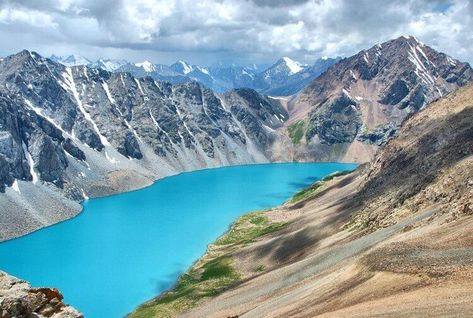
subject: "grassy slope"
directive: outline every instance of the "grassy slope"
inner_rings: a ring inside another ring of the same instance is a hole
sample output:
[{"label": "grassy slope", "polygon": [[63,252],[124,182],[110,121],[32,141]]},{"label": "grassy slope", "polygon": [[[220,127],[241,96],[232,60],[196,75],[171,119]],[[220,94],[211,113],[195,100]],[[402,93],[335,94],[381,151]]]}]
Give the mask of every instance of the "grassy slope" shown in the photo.
[{"label": "grassy slope", "polygon": [[294,145],[295,145],[299,144],[304,134],[304,122],[301,120],[289,126],[288,129],[289,136],[291,139]]},{"label": "grassy slope", "polygon": [[[212,245],[210,245],[206,253],[188,272],[181,276],[178,282],[174,288],[159,297],[144,304],[137,309],[128,317],[138,318],[161,317],[174,317],[180,313],[190,309],[203,299],[217,295],[226,289],[240,281],[240,274],[236,271],[232,265],[232,259],[229,255],[237,249],[256,240],[261,237],[284,227],[285,223],[271,223],[263,211],[250,213],[241,217],[231,226],[229,231],[222,236]],[[260,272],[264,271],[264,267],[260,266],[255,271]]]},{"label": "grassy slope", "polygon": [[298,192],[292,197],[287,202],[292,204],[295,203],[311,198],[313,198],[315,194],[317,194],[324,185],[327,182],[331,180],[336,177],[345,175],[351,172],[349,171],[345,171],[341,172],[337,172],[333,173],[326,177],[321,180],[314,183],[310,186]]}]

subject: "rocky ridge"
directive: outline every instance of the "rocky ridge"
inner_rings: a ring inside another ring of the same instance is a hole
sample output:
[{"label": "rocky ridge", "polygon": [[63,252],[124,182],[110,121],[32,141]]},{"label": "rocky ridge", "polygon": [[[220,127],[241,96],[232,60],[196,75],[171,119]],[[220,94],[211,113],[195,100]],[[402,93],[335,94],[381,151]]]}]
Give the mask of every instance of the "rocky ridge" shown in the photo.
[{"label": "rocky ridge", "polygon": [[289,104],[290,119],[288,126],[300,120],[305,122],[303,146],[295,150],[297,157],[306,157],[312,153],[329,153],[335,147],[335,157],[352,157],[361,151],[366,152],[368,148],[375,149],[386,142],[394,133],[405,118],[422,109],[431,102],[466,84],[473,79],[473,71],[469,65],[456,60],[425,45],[413,37],[401,37],[366,49],[334,65],[311,83],[296,97]]},{"label": "rocky ridge", "polygon": [[0,318],[25,318],[36,317],[43,318],[47,317],[56,318],[83,318],[83,315],[73,308],[67,305],[62,302],[63,298],[62,294],[57,289],[45,288],[32,288],[27,282],[20,280],[0,271]]}]

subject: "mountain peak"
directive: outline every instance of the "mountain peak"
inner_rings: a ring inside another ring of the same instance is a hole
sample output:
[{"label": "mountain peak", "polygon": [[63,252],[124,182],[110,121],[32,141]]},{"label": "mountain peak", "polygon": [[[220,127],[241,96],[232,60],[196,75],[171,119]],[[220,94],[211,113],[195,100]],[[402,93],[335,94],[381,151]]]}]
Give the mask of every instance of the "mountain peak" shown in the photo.
[{"label": "mountain peak", "polygon": [[[424,46],[424,43],[414,36],[410,35],[403,35],[390,41],[384,42],[386,43],[390,42],[399,43],[405,43],[409,44],[414,45]],[[383,44],[377,44],[379,46]]]},{"label": "mountain peak", "polygon": [[192,66],[188,63],[182,60],[180,60],[176,63],[178,63],[182,66],[183,70],[183,73],[186,74],[192,71],[193,70]]},{"label": "mountain peak", "polygon": [[144,69],[144,71],[149,73],[155,71],[155,67],[153,63],[152,63],[147,60],[144,61],[140,63],[136,63],[135,66],[140,67]]},{"label": "mountain peak", "polygon": [[99,58],[95,63],[89,65],[93,66],[91,67],[102,69],[111,72],[115,71],[119,68],[128,63],[124,60],[115,60]]},{"label": "mountain peak", "polygon": [[299,72],[304,69],[303,68],[302,65],[298,62],[293,60],[290,58],[286,56],[284,57],[282,57],[281,60],[289,69],[291,75]]},{"label": "mountain peak", "polygon": [[171,68],[172,69],[177,72],[185,75],[193,71],[194,69],[194,67],[185,61],[183,60],[178,60],[177,62],[170,66]]},{"label": "mountain peak", "polygon": [[52,55],[51,54],[50,59],[54,61],[62,64],[68,66],[87,65],[91,63],[91,61],[84,57],[80,55],[74,54],[69,54],[71,55],[61,56]]}]

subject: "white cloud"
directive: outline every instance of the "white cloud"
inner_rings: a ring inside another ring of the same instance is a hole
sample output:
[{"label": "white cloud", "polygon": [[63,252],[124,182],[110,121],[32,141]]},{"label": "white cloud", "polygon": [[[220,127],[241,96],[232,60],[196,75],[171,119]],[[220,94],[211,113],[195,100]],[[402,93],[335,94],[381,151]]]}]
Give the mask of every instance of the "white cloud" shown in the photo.
[{"label": "white cloud", "polygon": [[56,28],[58,25],[54,21],[53,17],[46,13],[41,11],[26,9],[21,9],[5,7],[0,9],[0,23],[5,24],[24,24],[32,26],[30,27],[43,28]]},{"label": "white cloud", "polygon": [[132,59],[148,59],[167,63],[180,58],[189,58],[192,62],[205,63],[222,60],[269,62],[285,54],[308,63],[322,55],[332,56],[353,54],[362,49],[404,34],[415,35],[427,44],[462,60],[473,61],[473,4],[467,0],[414,0],[402,1],[376,0],[214,0],[48,0],[31,1],[27,0],[0,0],[0,23],[5,26],[0,32],[4,44],[0,51],[4,55],[26,48],[35,49],[44,54],[49,54],[56,50],[77,53],[93,58],[106,54]]}]

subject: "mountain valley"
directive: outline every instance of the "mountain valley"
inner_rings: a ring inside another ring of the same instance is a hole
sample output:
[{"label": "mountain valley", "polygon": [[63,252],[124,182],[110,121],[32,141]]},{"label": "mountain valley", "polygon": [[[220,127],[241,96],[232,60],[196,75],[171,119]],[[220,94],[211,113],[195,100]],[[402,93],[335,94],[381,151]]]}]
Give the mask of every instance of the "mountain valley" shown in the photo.
[{"label": "mountain valley", "polygon": [[[187,171],[234,165],[282,162],[336,162],[361,164],[355,172],[333,174],[301,191],[278,208],[241,217],[181,278],[175,288],[138,308],[130,317],[232,317],[399,316],[419,315],[441,317],[454,312],[463,317],[473,314],[471,216],[473,212],[473,125],[473,70],[470,65],[437,51],[412,36],[401,36],[345,58],[322,58],[309,66],[284,57],[268,67],[224,65],[201,67],[181,60],[170,66],[145,61],[141,63],[103,59],[93,62],[80,56],[46,58],[28,49],[0,59],[0,241],[10,240],[78,215],[85,200],[144,188],[159,179]],[[81,317],[75,310],[63,304],[58,290],[37,289],[0,272],[0,299],[17,283],[21,308],[30,307],[30,295],[41,298],[41,309],[47,317]],[[215,289],[203,276],[210,267],[223,272]],[[15,300],[9,299],[9,311]]]},{"label": "mountain valley", "polygon": [[[276,98],[263,95],[250,88],[234,89],[219,95],[195,81],[173,84],[148,77],[134,77],[128,73],[112,72],[85,66],[64,66],[27,50],[5,58],[0,63],[0,74],[2,121],[0,190],[6,192],[0,197],[5,212],[2,216],[2,238],[7,239],[77,214],[82,209],[77,202],[89,198],[130,190],[148,185],[155,179],[183,171],[234,164],[281,161],[323,161],[366,162],[372,159],[377,148],[393,136],[404,119],[449,92],[468,83],[473,77],[472,67],[425,46],[413,37],[401,37],[344,59],[333,65],[298,94],[288,98]],[[178,63],[172,68],[192,72],[188,64]],[[303,73],[302,66],[292,61],[292,72]],[[54,202],[56,213],[50,213],[50,202]]]}]

